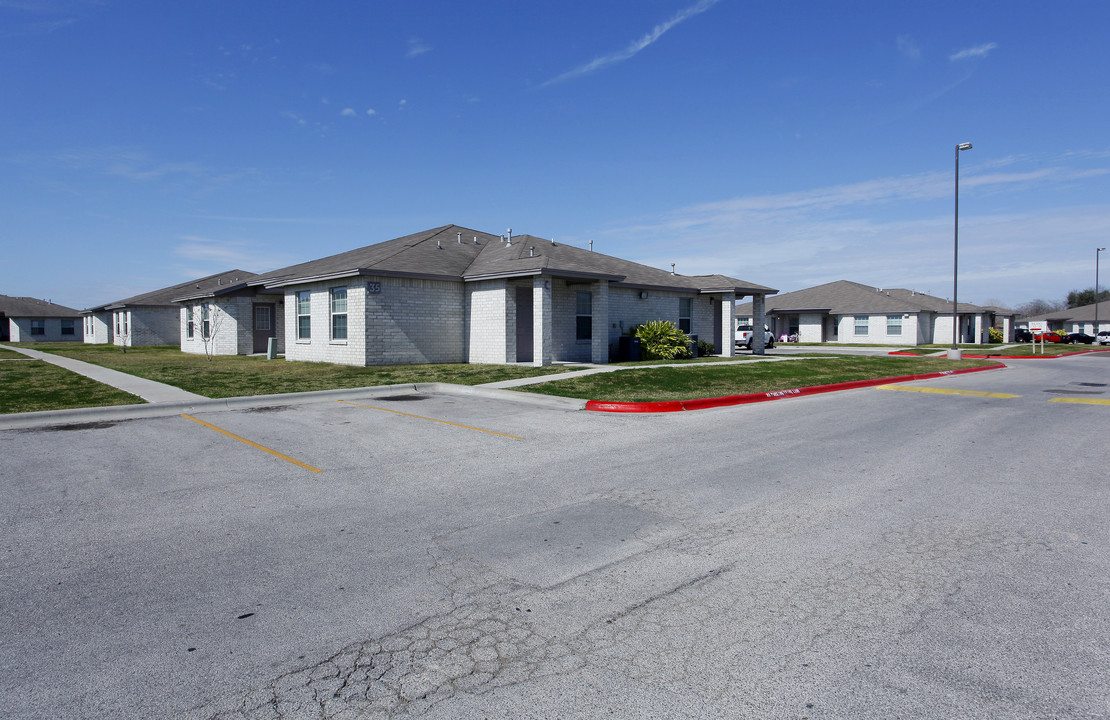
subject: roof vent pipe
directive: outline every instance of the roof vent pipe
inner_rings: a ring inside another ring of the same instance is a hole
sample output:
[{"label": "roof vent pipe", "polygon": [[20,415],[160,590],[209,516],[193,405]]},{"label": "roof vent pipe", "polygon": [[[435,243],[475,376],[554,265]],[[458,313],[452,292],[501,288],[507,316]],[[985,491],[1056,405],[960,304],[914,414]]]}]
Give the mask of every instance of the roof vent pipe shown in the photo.
[{"label": "roof vent pipe", "polygon": [[593,252],[593,242],[592,237],[589,241],[589,251],[592,252]]},{"label": "roof vent pipe", "polygon": [[222,278],[218,278],[218,286],[222,286]]},{"label": "roof vent pipe", "polygon": [[671,263],[671,274],[672,276],[675,275],[675,263]]},{"label": "roof vent pipe", "polygon": [[473,239],[474,245],[478,245],[479,243],[478,239],[475,235]]},{"label": "roof vent pipe", "polygon": [[457,236],[458,244],[462,244],[461,233],[461,231],[459,231],[458,233],[457,231]]},{"label": "roof vent pipe", "polygon": [[530,257],[535,257],[535,248],[536,247],[532,246],[530,248]]},{"label": "roof vent pipe", "polygon": [[441,243],[440,240],[437,240],[437,249],[442,249]]},{"label": "roof vent pipe", "polygon": [[512,228],[508,228],[507,231],[507,237],[510,243],[511,243],[512,235]]},{"label": "roof vent pipe", "polygon": [[552,237],[550,242],[553,247],[555,244],[555,242],[554,237]]}]

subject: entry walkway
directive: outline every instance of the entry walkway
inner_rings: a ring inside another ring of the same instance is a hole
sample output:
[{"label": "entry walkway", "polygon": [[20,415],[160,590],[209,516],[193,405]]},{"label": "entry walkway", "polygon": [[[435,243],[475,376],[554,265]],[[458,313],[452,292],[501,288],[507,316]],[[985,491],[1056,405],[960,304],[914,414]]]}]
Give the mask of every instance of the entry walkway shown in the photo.
[{"label": "entry walkway", "polygon": [[163,383],[143,378],[78,360],[26,348],[4,345],[0,347],[58,366],[70,371],[83,375],[103,384],[111,386],[137,396],[151,403],[186,402],[209,399],[203,396]]}]

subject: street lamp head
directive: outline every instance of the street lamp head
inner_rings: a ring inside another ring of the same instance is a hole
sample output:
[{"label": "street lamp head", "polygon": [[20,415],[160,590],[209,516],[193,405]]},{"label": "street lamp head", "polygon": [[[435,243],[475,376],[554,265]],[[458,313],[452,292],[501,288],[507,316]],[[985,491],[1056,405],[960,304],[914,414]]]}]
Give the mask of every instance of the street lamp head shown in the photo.
[{"label": "street lamp head", "polygon": [[962,151],[972,149],[972,145],[970,142],[968,142],[957,144],[957,150]]}]

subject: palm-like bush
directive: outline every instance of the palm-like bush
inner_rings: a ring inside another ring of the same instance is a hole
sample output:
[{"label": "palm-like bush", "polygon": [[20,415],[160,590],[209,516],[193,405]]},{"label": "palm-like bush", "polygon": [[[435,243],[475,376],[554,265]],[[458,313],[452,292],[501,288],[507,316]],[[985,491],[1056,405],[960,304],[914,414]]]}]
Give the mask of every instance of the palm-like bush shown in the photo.
[{"label": "palm-like bush", "polygon": [[645,359],[674,359],[690,357],[689,344],[691,340],[670,321],[657,320],[644,323],[636,328],[635,334],[641,341],[641,350]]}]

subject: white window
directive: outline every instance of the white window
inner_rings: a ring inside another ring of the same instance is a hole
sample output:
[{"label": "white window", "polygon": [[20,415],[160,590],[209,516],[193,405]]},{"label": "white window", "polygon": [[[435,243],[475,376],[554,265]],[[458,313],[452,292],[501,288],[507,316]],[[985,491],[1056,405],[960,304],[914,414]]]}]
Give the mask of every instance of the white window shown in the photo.
[{"label": "white window", "polygon": [[902,333],[902,315],[886,315],[887,331],[886,329],[887,335],[896,335],[900,336]]},{"label": "white window", "polygon": [[186,335],[187,339],[194,339],[194,323],[193,306],[186,306],[185,310],[186,316]]},{"label": "white window", "polygon": [[297,325],[297,340],[309,340],[311,337],[311,317],[310,313],[311,303],[311,293],[307,291],[298,291],[296,295]]},{"label": "white window", "polygon": [[689,334],[692,332],[692,298],[679,298],[679,316],[678,329],[684,333]]},{"label": "white window", "polygon": [[206,340],[210,339],[211,325],[211,313],[209,304],[202,304],[202,308],[201,329],[202,339]]},{"label": "white window", "polygon": [[869,316],[854,316],[854,336],[868,336],[868,326]]},{"label": "white window", "polygon": [[347,291],[345,287],[331,289],[330,296],[331,320],[331,340],[347,340]]},{"label": "white window", "polygon": [[576,340],[592,340],[592,294],[589,292],[581,292],[576,292]]}]

